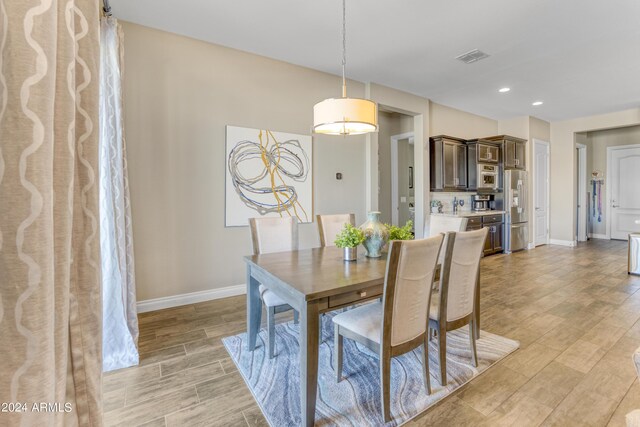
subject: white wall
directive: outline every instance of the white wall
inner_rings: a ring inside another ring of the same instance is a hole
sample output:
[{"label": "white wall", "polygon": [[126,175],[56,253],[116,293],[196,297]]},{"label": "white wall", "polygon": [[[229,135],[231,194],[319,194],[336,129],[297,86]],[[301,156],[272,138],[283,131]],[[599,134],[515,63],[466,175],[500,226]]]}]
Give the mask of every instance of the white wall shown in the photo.
[{"label": "white wall", "polygon": [[[125,38],[125,129],[128,147],[138,299],[145,300],[246,283],[243,256],[252,252],[248,227],[224,228],[225,124],[306,134],[311,132],[313,104],[325,98],[340,95],[340,78],[335,76],[173,34],[123,22]],[[313,137],[314,186],[314,214],[323,213],[354,212],[359,223],[365,221],[365,137]],[[301,248],[317,246],[316,223],[300,226]],[[348,82],[351,96],[364,96],[364,84]],[[335,179],[336,171],[344,174],[341,182]]]}]

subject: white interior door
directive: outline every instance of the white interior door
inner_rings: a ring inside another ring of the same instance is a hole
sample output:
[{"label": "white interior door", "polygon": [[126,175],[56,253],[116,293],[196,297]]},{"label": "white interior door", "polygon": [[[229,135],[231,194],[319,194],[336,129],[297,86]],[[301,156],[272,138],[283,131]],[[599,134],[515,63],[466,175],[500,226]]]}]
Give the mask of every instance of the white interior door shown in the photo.
[{"label": "white interior door", "polygon": [[548,215],[549,211],[548,206],[549,162],[549,148],[548,144],[536,141],[535,144],[535,178],[535,211],[534,215],[535,227],[535,246],[547,244],[549,239],[548,220]]},{"label": "white interior door", "polygon": [[628,233],[640,231],[640,224],[636,224],[635,220],[640,220],[640,146],[632,146],[628,147],[608,147],[608,180],[610,184],[609,210],[610,238],[615,239],[628,240]]}]

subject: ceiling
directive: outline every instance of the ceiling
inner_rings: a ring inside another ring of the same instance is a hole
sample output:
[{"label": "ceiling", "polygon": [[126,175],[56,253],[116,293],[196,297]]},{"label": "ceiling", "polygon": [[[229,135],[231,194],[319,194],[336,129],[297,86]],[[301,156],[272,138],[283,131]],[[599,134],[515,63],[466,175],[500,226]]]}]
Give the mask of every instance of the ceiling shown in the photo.
[{"label": "ceiling", "polygon": [[[374,82],[423,96],[445,105],[496,119],[530,115],[551,121],[621,110],[640,106],[640,0],[619,0],[347,0],[347,77],[365,82]],[[341,48],[341,0],[244,0],[222,1],[200,0],[110,0],[114,15],[121,19],[335,74],[340,74]],[[489,58],[467,65],[453,58],[475,48],[490,54]],[[512,90],[504,94],[497,92],[504,85]],[[532,101],[543,100],[543,105],[534,108]]]}]

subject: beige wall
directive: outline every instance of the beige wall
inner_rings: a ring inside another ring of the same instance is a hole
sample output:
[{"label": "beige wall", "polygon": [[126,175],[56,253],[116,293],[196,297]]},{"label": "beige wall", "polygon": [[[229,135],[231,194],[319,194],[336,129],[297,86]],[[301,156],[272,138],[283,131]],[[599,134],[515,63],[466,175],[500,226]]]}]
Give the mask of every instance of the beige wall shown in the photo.
[{"label": "beige wall", "polygon": [[[587,192],[592,193],[592,187],[590,184],[591,172],[595,170],[602,172],[602,176],[606,178],[607,168],[607,148],[615,146],[640,144],[640,126],[632,126],[630,127],[618,128],[599,131],[587,132],[585,135],[585,144],[587,147]],[[597,215],[591,218],[592,227],[591,232],[597,235],[602,236],[606,235],[606,208],[608,201],[608,184],[606,180],[603,189],[601,222],[597,222]]]},{"label": "beige wall", "polygon": [[[247,227],[228,228],[224,227],[225,124],[310,134],[313,104],[323,99],[341,94],[339,77],[180,36],[123,22],[125,37],[125,65],[126,75],[124,91],[126,107],[125,128],[127,141],[133,216],[138,298],[142,300],[175,295],[246,283],[242,257],[252,251]],[[365,137],[314,137],[313,146],[315,213],[354,212],[359,224],[365,220]],[[300,227],[300,247],[311,247],[319,244],[315,222]],[[349,91],[352,96],[364,96],[364,84],[349,82]],[[342,172],[343,180],[335,180],[335,172]]]},{"label": "beige wall", "polygon": [[551,234],[552,239],[568,242],[575,242],[575,225],[576,197],[575,142],[575,133],[584,132],[622,127],[633,126],[640,124],[640,107],[623,111],[551,123],[551,152],[550,156],[551,170],[550,212]]},{"label": "beige wall", "polygon": [[433,102],[430,102],[430,136],[443,135],[447,135],[465,139],[470,139],[491,136],[498,134],[498,121],[463,111]]}]

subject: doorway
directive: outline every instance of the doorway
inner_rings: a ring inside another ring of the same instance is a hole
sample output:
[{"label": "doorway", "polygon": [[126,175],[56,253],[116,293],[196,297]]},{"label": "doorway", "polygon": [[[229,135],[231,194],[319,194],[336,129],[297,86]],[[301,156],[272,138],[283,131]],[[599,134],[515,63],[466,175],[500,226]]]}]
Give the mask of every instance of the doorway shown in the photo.
[{"label": "doorway", "polygon": [[608,198],[606,219],[610,237],[612,239],[627,240],[629,233],[640,231],[640,217],[640,188],[638,184],[640,180],[640,145],[624,145],[626,146],[607,147],[607,182],[609,183],[610,193]]},{"label": "doorway", "polygon": [[534,226],[534,241],[535,247],[549,243],[549,157],[550,149],[549,142],[535,139],[533,139],[534,145],[534,163],[533,168],[535,172],[535,176],[533,181],[534,189],[534,202],[535,206],[533,226]]},{"label": "doorway", "polygon": [[415,183],[414,170],[414,139],[413,132],[405,133],[391,136],[391,224],[401,226],[410,220],[415,223],[415,198],[414,187]]},{"label": "doorway", "polygon": [[578,242],[582,242],[587,241],[587,224],[588,220],[587,197],[587,192],[586,188],[587,180],[587,148],[585,144],[576,143],[577,174],[576,181],[577,200],[576,219],[576,234]]}]

